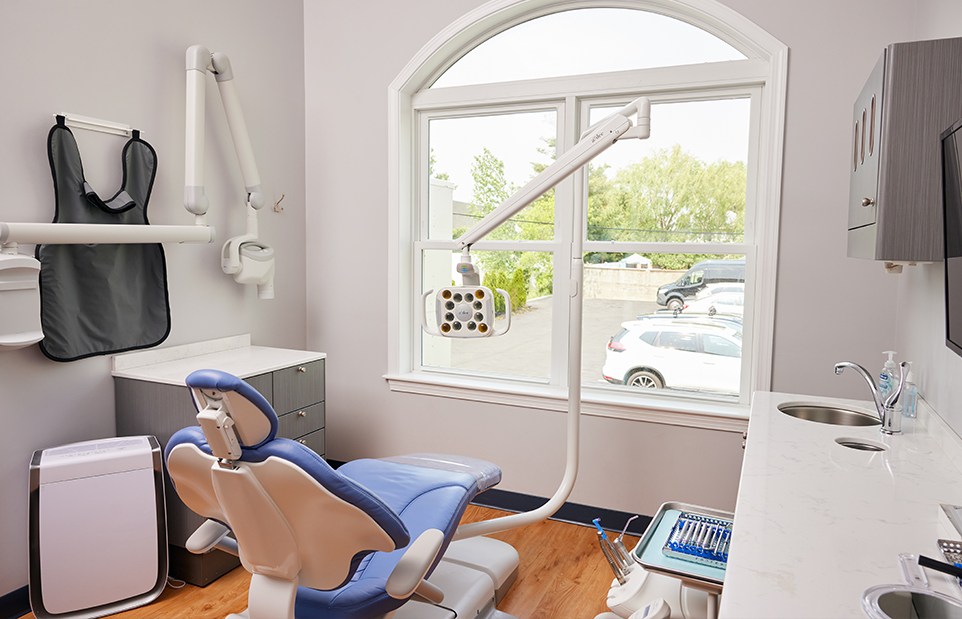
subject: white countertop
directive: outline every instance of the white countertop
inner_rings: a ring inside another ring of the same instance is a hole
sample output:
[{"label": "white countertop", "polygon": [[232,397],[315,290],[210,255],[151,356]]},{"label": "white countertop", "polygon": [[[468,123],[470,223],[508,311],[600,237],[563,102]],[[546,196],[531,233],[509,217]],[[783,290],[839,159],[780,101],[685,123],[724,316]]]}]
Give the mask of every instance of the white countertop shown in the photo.
[{"label": "white countertop", "polygon": [[250,345],[250,335],[244,335],[193,343],[184,345],[133,352],[114,356],[112,376],[116,377],[183,386],[186,377],[195,370],[213,368],[228,372],[242,379],[288,367],[327,358],[325,353]]},{"label": "white countertop", "polygon": [[[961,539],[939,505],[943,502],[962,506],[962,440],[920,399],[918,419],[903,419],[901,435],[886,437],[879,432],[879,426],[851,427],[822,424],[793,418],[778,411],[776,405],[789,401],[839,403],[875,414],[871,403],[785,394],[755,393],[735,513],[733,538],[719,614],[720,619],[829,618],[864,617],[860,601],[864,590],[875,585],[904,583],[897,561],[900,553],[923,554],[942,561],[937,539]],[[958,599],[962,591],[953,578],[931,570],[924,570],[932,587]],[[889,445],[885,452],[865,452],[844,447],[834,442],[837,437],[855,437]]]}]

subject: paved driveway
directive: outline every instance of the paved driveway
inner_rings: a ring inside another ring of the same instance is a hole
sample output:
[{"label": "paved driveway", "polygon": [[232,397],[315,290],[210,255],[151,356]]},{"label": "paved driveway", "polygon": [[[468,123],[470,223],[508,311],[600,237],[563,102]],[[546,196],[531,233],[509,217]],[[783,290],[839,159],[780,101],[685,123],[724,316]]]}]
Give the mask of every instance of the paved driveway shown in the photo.
[{"label": "paved driveway", "polygon": [[[553,315],[550,297],[530,301],[525,311],[514,314],[509,332],[503,336],[480,339],[452,341],[452,367],[469,369],[473,371],[546,378],[550,375],[551,344],[550,335]],[[601,370],[605,357],[605,347],[609,338],[619,330],[622,322],[635,319],[638,315],[656,311],[660,307],[654,302],[595,299],[585,299],[584,304],[583,354],[582,375],[584,383],[602,381]]]}]

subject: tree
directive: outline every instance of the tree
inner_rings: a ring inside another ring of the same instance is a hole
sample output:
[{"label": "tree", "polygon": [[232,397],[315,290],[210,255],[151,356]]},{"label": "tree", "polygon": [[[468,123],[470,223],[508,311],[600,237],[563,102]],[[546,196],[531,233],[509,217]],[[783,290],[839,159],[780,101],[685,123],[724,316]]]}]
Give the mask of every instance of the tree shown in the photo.
[{"label": "tree", "polygon": [[433,178],[439,180],[450,180],[449,174],[441,172],[436,172],[435,168],[436,164],[436,157],[433,148],[431,148],[429,154],[429,166],[428,177]]},{"label": "tree", "polygon": [[707,164],[676,146],[670,149],[658,151],[636,163],[619,170],[609,183],[599,182],[593,186],[589,179],[589,239],[594,240],[623,240],[665,242],[725,241],[737,238],[743,233],[747,175],[744,163],[723,161]]}]

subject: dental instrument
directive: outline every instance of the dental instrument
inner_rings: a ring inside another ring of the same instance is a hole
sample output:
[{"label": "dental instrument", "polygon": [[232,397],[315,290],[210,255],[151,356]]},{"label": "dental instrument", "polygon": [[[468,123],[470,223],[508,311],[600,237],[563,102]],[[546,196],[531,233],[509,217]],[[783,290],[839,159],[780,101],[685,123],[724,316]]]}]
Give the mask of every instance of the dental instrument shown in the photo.
[{"label": "dental instrument", "polygon": [[619,555],[622,557],[622,561],[626,568],[626,570],[630,572],[635,567],[636,562],[634,557],[626,547],[624,541],[624,537],[631,522],[640,516],[636,515],[629,518],[621,532],[612,542]]},{"label": "dental instrument", "polygon": [[[480,221],[457,240],[462,252],[462,260],[457,269],[472,282],[477,282],[479,277],[470,260],[470,248],[493,230],[618,141],[624,139],[647,139],[650,135],[651,104],[647,97],[640,97],[588,128],[577,143]],[[583,253],[583,234],[574,234],[571,251],[568,310],[570,314],[568,340],[566,467],[558,488],[545,504],[531,511],[463,525],[458,528],[455,540],[499,532],[539,522],[553,515],[570,496],[578,472],[581,399],[581,384]],[[423,295],[421,309],[422,327],[426,327],[424,302],[432,290]],[[447,333],[425,329],[429,334],[453,337],[453,328]],[[484,337],[491,335],[473,330],[468,337]],[[503,335],[507,328],[497,330],[493,335]]]},{"label": "dental instrument", "polygon": [[197,224],[205,225],[209,201],[206,194],[204,170],[205,148],[205,110],[207,73],[212,73],[215,77],[245,185],[247,218],[245,234],[227,239],[222,248],[222,270],[233,277],[237,283],[256,285],[259,299],[274,299],[273,281],[275,268],[273,247],[259,239],[257,212],[264,206],[265,201],[247,128],[233,82],[234,75],[229,58],[222,52],[212,52],[200,45],[192,45],[186,51],[186,135],[184,204],[186,209],[195,215]]},{"label": "dental instrument", "polygon": [[600,518],[595,518],[592,521],[596,528],[600,548],[619,584],[624,585],[627,581],[627,576],[630,571],[631,564],[626,562],[619,552],[608,538],[606,533],[600,523]]}]

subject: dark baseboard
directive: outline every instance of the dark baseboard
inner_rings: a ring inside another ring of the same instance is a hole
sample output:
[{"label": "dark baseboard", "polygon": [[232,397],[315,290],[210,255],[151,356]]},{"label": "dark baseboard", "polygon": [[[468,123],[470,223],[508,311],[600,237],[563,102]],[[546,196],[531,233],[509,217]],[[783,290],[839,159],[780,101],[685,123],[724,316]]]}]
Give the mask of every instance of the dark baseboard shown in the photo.
[{"label": "dark baseboard", "polygon": [[[593,527],[592,519],[599,518],[604,529],[620,533],[633,514],[621,511],[567,502],[549,519],[586,526]],[[534,510],[547,502],[547,498],[492,488],[475,497],[472,503],[480,506],[520,513]],[[627,533],[637,536],[641,536],[651,521],[652,516],[640,515],[628,525]],[[329,464],[335,469],[345,463],[341,461],[328,460]]]},{"label": "dark baseboard", "polygon": [[[567,502],[549,519],[564,522],[593,527],[592,519],[599,518],[604,529],[620,533],[630,518],[636,515],[627,512],[574,503]],[[476,505],[514,512],[527,512],[536,509],[547,502],[546,498],[497,489],[490,489],[475,497],[472,503]],[[652,519],[650,516],[640,515],[628,524],[627,533],[632,535],[641,536]]]},{"label": "dark baseboard", "polygon": [[13,591],[0,597],[0,619],[16,619],[30,612],[31,608],[29,602],[28,587],[24,586],[19,589]]}]

